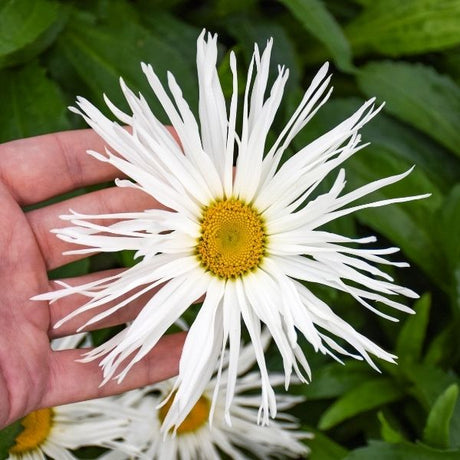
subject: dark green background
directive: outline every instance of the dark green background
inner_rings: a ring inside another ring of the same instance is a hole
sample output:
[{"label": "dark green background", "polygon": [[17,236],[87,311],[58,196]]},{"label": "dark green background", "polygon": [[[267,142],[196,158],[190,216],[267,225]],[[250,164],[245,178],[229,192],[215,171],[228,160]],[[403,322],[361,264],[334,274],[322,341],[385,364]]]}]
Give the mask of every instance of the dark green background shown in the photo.
[{"label": "dark green background", "polygon": [[[280,130],[322,62],[329,59],[333,68],[334,96],[295,140],[291,153],[357,109],[365,98],[376,96],[378,102],[387,102],[384,111],[363,129],[363,138],[372,144],[345,164],[350,188],[375,179],[402,172],[416,164],[413,174],[400,183],[373,194],[369,199],[376,200],[402,195],[432,193],[429,199],[386,208],[370,209],[337,221],[331,228],[348,236],[377,234],[381,247],[395,245],[403,250],[398,259],[409,260],[411,267],[393,272],[396,282],[414,289],[423,296],[413,306],[418,313],[395,324],[377,318],[343,294],[317,288],[318,294],[365,335],[399,356],[398,366],[379,363],[381,375],[357,360],[343,366],[306,349],[313,369],[313,384],[290,390],[307,396],[307,401],[293,410],[304,428],[317,434],[310,444],[312,460],[460,459],[460,404],[457,399],[460,350],[460,77],[460,0],[290,0],[274,1],[240,0],[189,1],[177,0],[93,0],[69,1],[47,0],[0,0],[0,142],[61,130],[84,127],[82,121],[67,110],[78,95],[87,97],[101,107],[104,92],[118,105],[125,107],[118,83],[121,75],[132,89],[142,91],[157,115],[167,122],[140,69],[140,61],[150,62],[163,79],[167,70],[173,71],[192,107],[196,107],[195,41],[202,28],[219,33],[221,60],[219,71],[227,94],[232,90],[228,58],[230,49],[237,53],[241,81],[256,41],[262,47],[269,37],[274,37],[273,64],[286,64],[291,72],[284,103],[275,124]],[[57,271],[52,276],[64,276],[119,264],[130,264],[129,253],[116,256],[99,256]],[[0,450],[4,453],[16,430],[0,432]],[[273,352],[268,356],[273,368],[279,366],[279,356]]]}]

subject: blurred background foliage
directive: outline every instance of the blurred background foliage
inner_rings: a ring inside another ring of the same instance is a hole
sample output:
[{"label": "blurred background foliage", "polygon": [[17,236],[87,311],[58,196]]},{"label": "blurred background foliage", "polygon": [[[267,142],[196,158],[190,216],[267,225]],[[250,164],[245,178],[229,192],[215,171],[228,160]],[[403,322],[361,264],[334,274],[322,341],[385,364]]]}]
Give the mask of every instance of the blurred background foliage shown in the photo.
[{"label": "blurred background foliage", "polygon": [[[164,82],[167,69],[173,71],[194,111],[197,103],[197,81],[195,73],[195,41],[202,28],[219,33],[221,60],[219,70],[226,94],[232,91],[228,57],[231,50],[237,53],[241,82],[256,41],[262,48],[269,37],[274,37],[273,73],[277,64],[285,64],[291,71],[284,104],[275,124],[281,128],[319,67],[326,59],[332,63],[334,91],[332,98],[294,141],[293,152],[356,110],[365,98],[377,97],[377,103],[386,102],[384,111],[362,130],[364,140],[372,143],[346,163],[349,187],[417,167],[404,181],[374,194],[374,200],[430,192],[432,198],[407,204],[366,210],[334,222],[333,229],[349,236],[377,234],[381,246],[397,245],[403,250],[399,258],[411,262],[411,268],[391,272],[397,283],[409,286],[423,295],[413,306],[417,314],[393,324],[375,317],[343,294],[317,287],[318,294],[360,331],[400,357],[398,366],[380,363],[381,375],[359,361],[347,362],[345,366],[309,351],[313,372],[313,383],[290,390],[305,395],[308,400],[293,411],[304,428],[316,432],[315,439],[309,442],[312,460],[460,459],[460,403],[458,399],[460,343],[460,0],[192,0],[0,0],[0,142],[84,126],[81,119],[67,111],[77,95],[87,97],[102,108],[104,92],[119,106],[126,108],[119,86],[120,75],[133,90],[142,92],[162,121],[168,122],[140,70],[140,61],[151,63]],[[98,256],[58,269],[50,275],[59,278],[132,262],[131,253]],[[0,451],[14,429],[0,433]],[[280,366],[278,354],[269,352],[272,367]]]}]

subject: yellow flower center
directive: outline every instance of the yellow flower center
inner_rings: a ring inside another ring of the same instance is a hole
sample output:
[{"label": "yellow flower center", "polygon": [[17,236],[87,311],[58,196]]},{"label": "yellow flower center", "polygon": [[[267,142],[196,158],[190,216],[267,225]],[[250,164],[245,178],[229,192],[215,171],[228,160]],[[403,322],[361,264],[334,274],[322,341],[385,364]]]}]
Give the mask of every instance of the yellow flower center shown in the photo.
[{"label": "yellow flower center", "polygon": [[262,261],[265,251],[266,236],[263,219],[254,208],[237,199],[229,199],[227,200],[219,201],[204,209],[201,222],[201,235],[196,248],[198,257],[203,267],[219,278],[234,279],[258,267]]},{"label": "yellow flower center", "polygon": [[[177,434],[181,434],[193,432],[197,430],[201,427],[208,421],[210,406],[210,402],[204,395],[200,398],[184,420],[177,429]],[[158,415],[161,422],[163,422],[174,400],[175,393],[169,399],[166,404],[161,407]]]},{"label": "yellow flower center", "polygon": [[53,416],[53,410],[49,408],[45,408],[32,412],[22,419],[21,423],[25,429],[15,438],[15,445],[8,451],[12,454],[21,454],[35,449],[41,445],[48,437],[52,426]]}]

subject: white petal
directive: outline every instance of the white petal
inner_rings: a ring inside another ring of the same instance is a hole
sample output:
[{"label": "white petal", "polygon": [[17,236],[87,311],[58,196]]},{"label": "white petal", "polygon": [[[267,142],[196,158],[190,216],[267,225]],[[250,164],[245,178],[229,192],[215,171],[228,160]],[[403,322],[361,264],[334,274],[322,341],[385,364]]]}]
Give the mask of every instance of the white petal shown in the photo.
[{"label": "white petal", "polygon": [[249,333],[261,375],[261,381],[262,399],[258,418],[258,422],[267,425],[268,421],[269,412],[272,417],[276,417],[276,400],[275,395],[270,383],[266,366],[261,338],[260,321],[253,312],[248,303],[244,287],[240,279],[235,280],[236,287],[236,291],[240,306],[243,319]]},{"label": "white petal", "polygon": [[198,314],[188,333],[183,349],[179,366],[179,374],[175,386],[177,390],[174,400],[162,425],[162,430],[165,434],[174,426],[179,426],[201,396],[215,369],[222,339],[222,309],[221,302],[225,289],[224,283],[213,277],[208,287],[206,297]]}]

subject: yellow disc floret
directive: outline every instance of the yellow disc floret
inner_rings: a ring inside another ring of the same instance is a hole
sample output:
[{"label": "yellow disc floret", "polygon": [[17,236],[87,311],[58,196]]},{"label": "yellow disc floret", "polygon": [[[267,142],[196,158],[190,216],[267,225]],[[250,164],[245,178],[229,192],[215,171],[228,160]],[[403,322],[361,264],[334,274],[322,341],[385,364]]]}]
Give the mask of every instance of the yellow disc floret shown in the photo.
[{"label": "yellow disc floret", "polygon": [[38,448],[48,437],[51,430],[53,418],[53,410],[49,408],[37,410],[27,415],[21,422],[24,428],[22,432],[15,438],[15,445],[8,451],[13,454],[21,454]]},{"label": "yellow disc floret", "polygon": [[[207,421],[209,416],[210,404],[209,400],[203,394],[184,420],[177,429],[177,434],[181,434],[193,432],[202,427]],[[160,421],[163,422],[174,400],[174,393],[165,404],[161,407],[158,414]]]},{"label": "yellow disc floret", "polygon": [[251,206],[237,199],[230,199],[219,201],[204,209],[201,222],[201,235],[196,248],[198,257],[203,267],[219,278],[233,279],[243,275],[259,266],[264,256],[266,237],[263,220],[259,213]]}]

